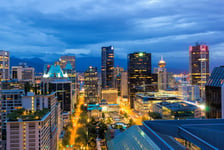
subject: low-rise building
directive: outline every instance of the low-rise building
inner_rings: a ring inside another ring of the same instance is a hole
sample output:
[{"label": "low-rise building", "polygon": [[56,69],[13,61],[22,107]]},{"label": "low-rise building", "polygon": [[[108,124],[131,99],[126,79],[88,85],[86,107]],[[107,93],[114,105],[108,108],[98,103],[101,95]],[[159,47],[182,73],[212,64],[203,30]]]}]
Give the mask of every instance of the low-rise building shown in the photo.
[{"label": "low-rise building", "polygon": [[200,108],[194,105],[183,102],[173,102],[175,103],[167,102],[159,102],[161,103],[154,104],[153,107],[153,112],[155,112],[159,113],[162,117],[162,119],[186,119],[201,118],[201,112]]},{"label": "low-rise building", "polygon": [[135,98],[134,105],[135,110],[140,112],[142,114],[148,113],[148,112],[153,110],[153,105],[157,103],[166,101],[173,102],[178,102],[182,101],[181,97],[177,95],[171,94],[166,94],[158,92],[149,92],[147,93],[137,93]]}]

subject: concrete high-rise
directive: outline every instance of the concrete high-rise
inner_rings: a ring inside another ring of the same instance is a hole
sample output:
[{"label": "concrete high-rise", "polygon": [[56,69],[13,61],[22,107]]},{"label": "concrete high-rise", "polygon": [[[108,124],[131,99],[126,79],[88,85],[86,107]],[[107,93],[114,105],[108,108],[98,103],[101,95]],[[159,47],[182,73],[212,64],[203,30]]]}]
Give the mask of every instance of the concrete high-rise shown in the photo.
[{"label": "concrete high-rise", "polygon": [[114,50],[113,46],[108,46],[110,47],[102,47],[102,51],[101,58],[102,62],[100,63],[102,63],[101,70],[102,88],[105,89],[110,88],[114,88]]},{"label": "concrete high-rise", "polygon": [[31,91],[30,95],[23,96],[23,107],[26,109],[21,109],[16,111],[11,114],[6,122],[7,126],[7,150],[24,149],[30,149],[37,150],[41,149],[56,150],[58,146],[59,136],[61,131],[60,122],[61,124],[60,109],[60,104],[57,100],[56,93],[54,92],[48,95],[35,95]]},{"label": "concrete high-rise", "polygon": [[128,81],[127,72],[121,72],[121,86],[120,84],[121,88],[121,97],[124,98],[128,97]]},{"label": "concrete high-rise", "polygon": [[97,67],[88,66],[90,67],[85,71],[84,76],[84,82],[85,96],[85,100],[88,104],[89,103],[93,104],[98,103],[99,98],[98,89],[98,78]]},{"label": "concrete high-rise", "polygon": [[9,52],[4,50],[0,50],[0,72],[1,80],[8,80],[10,77],[10,54]]},{"label": "concrete high-rise", "polygon": [[198,85],[200,86],[201,96],[204,100],[205,96],[205,85],[207,80],[209,76],[209,51],[208,46],[203,44],[203,45],[196,44],[196,46],[190,46],[189,52],[190,60],[190,65],[189,63],[190,68],[189,73],[190,71],[190,80],[192,85]]},{"label": "concrete high-rise", "polygon": [[22,107],[22,95],[24,94],[24,90],[16,89],[12,89],[8,90],[9,89],[5,90],[1,90],[1,117],[2,125],[1,123],[2,135],[2,149],[5,149],[6,145],[6,133],[7,135],[6,129],[6,125],[5,121],[7,121],[8,117],[9,114],[18,109],[21,109]]},{"label": "concrete high-rise", "polygon": [[21,64],[18,66],[12,66],[11,77],[13,79],[17,79],[19,81],[25,81],[34,82],[34,80],[35,68],[33,67],[29,67],[25,64]]},{"label": "concrete high-rise", "polygon": [[151,86],[152,81],[151,66],[151,53],[141,52],[135,52],[128,55],[128,90],[129,102],[132,109],[134,106],[134,102],[135,94],[138,92],[147,92],[152,91],[154,90],[152,84]]},{"label": "concrete high-rise", "polygon": [[224,120],[224,66],[220,66],[215,68],[214,69],[205,86],[206,102],[206,117],[209,118],[223,118]]}]

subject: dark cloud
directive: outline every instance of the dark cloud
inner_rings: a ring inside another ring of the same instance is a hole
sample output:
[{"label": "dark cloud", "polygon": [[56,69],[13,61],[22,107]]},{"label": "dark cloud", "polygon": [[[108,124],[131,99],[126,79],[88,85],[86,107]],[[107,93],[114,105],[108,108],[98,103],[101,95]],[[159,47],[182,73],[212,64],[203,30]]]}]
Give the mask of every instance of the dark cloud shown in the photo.
[{"label": "dark cloud", "polygon": [[58,0],[49,0],[41,1],[34,0],[30,1],[20,0],[9,0],[7,1],[0,1],[0,19],[1,23],[0,30],[0,49],[5,49],[10,51],[15,55],[21,57],[29,57],[33,56],[45,59],[52,59],[66,53],[73,53],[80,57],[84,57],[88,56],[99,57],[101,46],[114,45],[115,49],[115,56],[119,58],[126,58],[128,53],[135,51],[142,51],[153,52],[153,61],[158,61],[161,54],[163,55],[171,65],[179,61],[183,64],[188,62],[188,47],[196,42],[205,42],[210,46],[211,58],[214,58],[218,61],[212,61],[214,66],[224,62],[220,61],[223,56],[224,42],[224,6],[224,1],[218,0],[141,0],[112,0],[97,1],[93,0],[77,0],[79,1],[69,0],[64,1]]}]

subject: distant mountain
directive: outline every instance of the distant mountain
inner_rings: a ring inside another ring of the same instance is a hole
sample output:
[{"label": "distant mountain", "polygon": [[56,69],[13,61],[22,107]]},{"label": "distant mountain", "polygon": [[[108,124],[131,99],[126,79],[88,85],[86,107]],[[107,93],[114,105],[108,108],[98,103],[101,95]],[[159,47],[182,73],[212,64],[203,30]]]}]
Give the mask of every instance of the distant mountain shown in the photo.
[{"label": "distant mountain", "polygon": [[35,71],[36,73],[43,72],[44,66],[44,64],[48,64],[50,62],[46,62],[41,59],[36,57],[32,58],[26,58],[22,59],[15,57],[11,57],[10,60],[10,65],[12,66],[16,66],[20,64],[18,63],[27,63],[27,65],[35,68]]},{"label": "distant mountain", "polygon": [[[27,65],[35,68],[36,72],[36,73],[43,72],[44,66],[46,64],[52,64],[55,62],[47,62],[41,59],[36,57],[32,58],[26,58],[22,59],[15,57],[11,57],[11,66],[16,66],[20,64],[18,63],[27,63]],[[99,73],[101,70],[101,58],[99,57],[91,57],[85,56],[87,57],[77,57],[76,60],[76,70],[79,72],[85,72],[90,65],[96,67]],[[116,59],[115,57],[115,67],[118,66],[123,67],[126,71],[127,67],[127,59]],[[180,72],[184,72],[184,68],[187,68],[184,66],[176,66],[176,67],[178,68],[173,68],[169,67],[167,68],[169,72],[180,73]],[[152,68],[157,67],[157,63],[152,63]],[[175,64],[170,64],[170,66],[175,66]],[[152,71],[153,73],[153,68]]]}]

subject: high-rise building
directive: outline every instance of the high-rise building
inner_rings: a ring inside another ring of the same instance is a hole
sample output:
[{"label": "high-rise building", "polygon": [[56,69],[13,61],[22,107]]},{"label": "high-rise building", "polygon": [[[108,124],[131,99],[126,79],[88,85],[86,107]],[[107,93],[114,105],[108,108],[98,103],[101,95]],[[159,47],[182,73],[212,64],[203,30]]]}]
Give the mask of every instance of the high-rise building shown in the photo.
[{"label": "high-rise building", "polygon": [[121,98],[127,98],[128,96],[128,81],[127,72],[121,72],[121,86],[120,84],[121,88]]},{"label": "high-rise building", "polygon": [[64,69],[69,61],[70,65],[71,64],[73,70],[75,70],[75,62],[76,64],[75,56],[69,56],[65,55],[67,56],[61,56],[59,59],[59,63],[62,69]]},{"label": "high-rise building", "polygon": [[121,96],[121,72],[125,70],[121,67],[118,67],[118,66],[114,68],[114,89],[115,87],[118,91],[118,96]]},{"label": "high-rise building", "polygon": [[206,102],[206,117],[209,118],[224,118],[224,66],[220,66],[215,68],[214,69],[205,86]]},{"label": "high-rise building", "polygon": [[114,86],[114,50],[113,46],[108,46],[110,47],[102,47],[102,52],[101,57],[102,61],[101,72],[102,87],[103,89],[108,88],[113,88]]},{"label": "high-rise building", "polygon": [[161,59],[158,64],[159,68],[158,69],[158,89],[161,90],[166,90],[168,87],[168,76],[167,69],[164,67],[166,67],[166,63],[163,59],[163,57],[161,57]]},{"label": "high-rise building", "polygon": [[207,45],[202,45],[196,44],[196,46],[190,46],[189,52],[190,60],[190,80],[192,85],[198,85],[200,86],[201,96],[204,100],[205,96],[205,85],[207,80],[209,76],[209,50]]},{"label": "high-rise building", "polygon": [[61,110],[64,112],[69,112],[71,113],[74,108],[74,102],[72,98],[72,82],[68,80],[64,79],[53,79],[49,80],[43,80],[43,86],[44,86],[42,90],[43,90],[42,93],[47,94],[51,93],[52,92],[56,92],[57,98],[60,103],[61,101]]},{"label": "high-rise building", "polygon": [[21,109],[22,107],[22,95],[24,94],[24,90],[18,89],[13,89],[7,90],[7,89],[5,90],[1,90],[1,115],[2,127],[1,125],[2,131],[2,148],[5,149],[6,147],[6,125],[5,121],[7,121],[8,117],[9,114],[18,109]]},{"label": "high-rise building", "polygon": [[9,52],[4,50],[0,50],[0,71],[1,79],[4,80],[8,80],[10,77],[10,54]]},{"label": "high-rise building", "polygon": [[[41,85],[41,92],[44,94],[48,94],[52,92],[56,92],[57,98],[60,103],[61,101],[61,107],[63,120],[65,127],[69,122],[70,116],[74,110],[74,105],[76,98],[76,89],[74,89],[72,82],[69,77],[67,73],[63,71],[59,65],[55,64],[56,65],[50,65],[46,66]],[[70,68],[69,66],[68,69]]]},{"label": "high-rise building", "polygon": [[7,150],[22,149],[36,149],[34,150],[43,149],[56,150],[58,144],[60,131],[60,109],[59,105],[61,104],[57,102],[56,92],[54,92],[48,95],[34,95],[34,93],[28,93],[31,94],[23,97],[23,102],[25,109],[21,109],[14,112],[10,115],[6,123],[7,125]]},{"label": "high-rise building", "polygon": [[97,67],[88,66],[90,67],[85,71],[84,76],[84,81],[85,97],[85,101],[90,104],[93,104],[98,103],[99,98],[98,89],[98,82]]},{"label": "high-rise building", "polygon": [[151,53],[141,52],[136,52],[128,55],[128,92],[129,100],[131,108],[135,107],[134,106],[134,102],[135,94],[138,92],[149,92],[154,90],[152,84],[151,86],[152,81],[151,66]]},{"label": "high-rise building", "polygon": [[35,70],[33,67],[29,67],[25,64],[21,64],[18,66],[12,66],[11,74],[11,78],[13,79],[17,79],[19,81],[23,81],[34,82],[34,78]]}]

